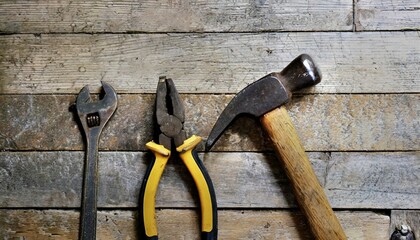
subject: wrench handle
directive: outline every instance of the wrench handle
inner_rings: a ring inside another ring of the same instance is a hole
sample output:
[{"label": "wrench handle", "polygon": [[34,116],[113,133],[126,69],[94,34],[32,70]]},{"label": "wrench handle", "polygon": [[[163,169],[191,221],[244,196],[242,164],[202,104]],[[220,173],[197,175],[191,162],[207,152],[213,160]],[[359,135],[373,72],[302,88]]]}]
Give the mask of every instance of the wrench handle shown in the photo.
[{"label": "wrench handle", "polygon": [[87,147],[85,163],[84,170],[83,191],[82,198],[82,204],[80,230],[80,240],[95,240],[96,238],[97,207],[97,194],[98,172],[98,148],[100,131],[100,127],[95,127],[86,132],[87,138]]},{"label": "wrench handle", "polygon": [[326,240],[330,239],[343,240],[347,239],[338,219],[334,213],[309,161],[304,149],[285,107],[283,106],[270,111],[259,118],[273,144],[280,161],[292,185],[296,199],[300,207],[307,219],[312,232],[317,240]]}]

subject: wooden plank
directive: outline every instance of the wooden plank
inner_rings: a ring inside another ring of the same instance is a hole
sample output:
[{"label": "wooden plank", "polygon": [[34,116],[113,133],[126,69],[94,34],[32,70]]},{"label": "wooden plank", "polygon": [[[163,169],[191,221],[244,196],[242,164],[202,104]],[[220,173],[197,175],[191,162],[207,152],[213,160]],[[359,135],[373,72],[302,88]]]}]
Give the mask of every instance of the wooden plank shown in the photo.
[{"label": "wooden plank", "polygon": [[195,34],[106,34],[93,35],[77,34],[6,35],[0,36],[0,94],[26,94],[77,93],[86,84],[99,85],[99,80],[104,80],[112,84],[119,93],[154,93],[158,76],[165,75],[176,80],[178,91],[186,93],[235,93],[266,74],[275,71],[279,71],[301,53],[309,53],[319,65],[323,74],[323,82],[306,92],[323,93],[419,93],[418,75],[420,62],[420,51],[419,36],[417,32],[366,32],[362,33],[322,32],[317,33],[305,32],[296,33],[233,33]]},{"label": "wooden plank", "polygon": [[417,0],[364,0],[355,2],[355,22],[356,30],[360,31],[379,30],[420,30],[420,2]]},{"label": "wooden plank", "polygon": [[[391,209],[404,209],[409,205],[413,206],[416,210],[420,205],[420,188],[418,181],[420,174],[420,152],[415,152],[411,153],[331,153],[331,159],[328,163],[324,189],[327,189],[327,194],[330,198],[333,206],[337,205],[344,208],[348,207],[355,208],[377,208],[376,206],[381,205]],[[371,200],[376,199],[376,203]]]},{"label": "wooden plank", "polygon": [[353,23],[353,11],[352,0],[333,2],[325,0],[315,2],[299,1],[282,1],[278,0],[270,1],[218,1],[214,0],[208,1],[170,1],[166,0],[154,1],[109,0],[103,1],[94,0],[84,1],[56,0],[44,2],[36,2],[30,1],[18,2],[9,0],[0,2],[0,32],[11,33],[44,33],[57,32],[64,33],[83,32],[87,33],[100,32],[234,32],[267,31],[326,31],[351,30]]},{"label": "wooden plank", "polygon": [[[295,96],[293,100],[287,107],[301,139],[307,151],[382,151],[419,150],[420,143],[419,102],[420,94],[361,95],[353,94],[351,95],[317,95]],[[84,150],[82,136],[74,116],[69,110],[69,106],[75,102],[75,95],[1,95],[0,122],[0,150]],[[152,137],[154,95],[120,94],[118,110],[104,130],[100,143],[100,150],[136,151],[145,151],[145,145]],[[221,111],[234,95],[188,95],[182,95],[186,111],[185,129],[188,135],[196,134],[205,138],[209,133]],[[270,142],[264,134],[257,120],[244,117],[237,120],[222,136],[212,150],[217,151],[263,151],[272,149]],[[197,149],[203,150],[204,141]]]},{"label": "wooden plank", "polygon": [[[0,203],[2,207],[79,207],[82,182],[83,152],[16,152],[4,153],[0,152],[2,180]],[[241,153],[231,154],[214,154],[200,155],[213,179],[218,198],[218,207],[247,207],[288,206],[293,200],[293,196],[287,192],[291,192],[284,174],[280,172],[280,167],[272,156],[266,161],[266,155]],[[138,203],[138,197],[143,176],[147,166],[153,156],[135,152],[115,153],[101,153],[99,166],[100,180],[98,206],[103,207],[135,207]],[[157,195],[157,207],[188,207],[195,206],[194,198],[196,193],[195,186],[185,167],[179,163],[175,165],[172,160],[164,173]],[[313,154],[314,160],[320,162],[316,168],[320,172],[324,171],[325,165],[321,159],[327,157],[322,154]],[[229,161],[231,168],[225,168]],[[287,189],[286,194],[282,193],[282,189]],[[270,163],[275,166],[270,169]],[[252,177],[253,181],[249,182]]]},{"label": "wooden plank", "polygon": [[408,225],[414,233],[415,237],[420,237],[420,211],[418,210],[392,210],[391,213],[391,219],[390,230],[389,235],[391,236],[392,232],[394,231],[396,226],[400,226],[404,224]]},{"label": "wooden plank", "polygon": [[[303,214],[291,211],[219,211],[219,239],[283,239],[288,240],[313,239],[309,232]],[[78,211],[48,210],[44,211],[34,210],[0,210],[0,237],[7,239],[12,238],[44,239],[45,238],[76,239],[78,235]],[[349,239],[359,240],[380,239],[387,239],[387,233],[389,222],[389,217],[381,214],[370,212],[354,212],[342,211],[337,214]],[[159,233],[159,239],[200,239],[199,222],[198,212],[191,210],[166,210],[157,211],[157,218]],[[98,239],[138,239],[136,228],[137,214],[131,211],[99,211],[98,216]]]},{"label": "wooden plank", "polygon": [[[418,179],[420,171],[419,153],[346,153],[332,154],[330,158],[327,154],[314,152],[309,154],[314,169],[331,203],[334,208],[387,209],[417,209],[420,205]],[[80,199],[82,182],[83,152],[0,152],[0,207],[5,208],[35,207],[46,208],[74,208],[80,206]],[[212,179],[216,191],[219,208],[281,208],[296,207],[290,184],[279,163],[272,154],[251,153],[209,153],[200,155]],[[100,156],[99,171],[99,184],[98,207],[119,208],[136,207],[142,179],[148,164],[153,156],[135,152],[102,152]],[[161,180],[157,195],[156,207],[171,208],[193,207],[198,203],[194,183],[186,169],[180,162],[170,161]]]}]

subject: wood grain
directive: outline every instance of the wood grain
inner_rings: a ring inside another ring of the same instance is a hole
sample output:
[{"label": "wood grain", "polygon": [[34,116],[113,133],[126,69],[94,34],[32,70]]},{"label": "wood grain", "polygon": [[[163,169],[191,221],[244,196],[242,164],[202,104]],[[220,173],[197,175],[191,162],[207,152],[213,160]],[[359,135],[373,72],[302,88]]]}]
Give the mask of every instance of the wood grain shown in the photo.
[{"label": "wood grain", "polygon": [[[418,178],[420,173],[419,154],[407,152],[393,153],[334,153],[330,155],[324,153],[310,152],[309,158],[317,176],[321,183],[333,208],[358,209],[416,209],[420,206]],[[5,208],[35,207],[46,208],[71,208],[80,207],[80,200],[82,181],[83,152],[0,152],[0,207]],[[296,206],[290,183],[277,160],[273,154],[251,153],[208,153],[200,155],[212,179],[216,193],[219,208],[248,208],[291,208]],[[101,152],[99,160],[99,179],[98,208],[128,208],[137,206],[140,188],[144,173],[152,155],[136,152]],[[199,203],[195,185],[185,166],[181,162],[174,159],[169,161],[158,188],[156,206],[160,208],[178,208],[193,207]]]},{"label": "wood grain", "polygon": [[[295,96],[293,100],[287,107],[306,151],[356,151],[361,150],[380,151],[419,150],[420,140],[419,106],[420,94],[396,94],[384,95],[380,94],[364,95],[315,95]],[[69,106],[75,102],[76,95],[1,95],[0,122],[0,149],[5,150],[84,150],[82,135],[73,114],[69,110]],[[145,145],[152,137],[154,95],[120,94],[118,110],[103,131],[99,146],[101,150],[136,151],[146,151]],[[186,111],[185,128],[189,136],[195,134],[206,138],[221,112],[234,95],[188,95],[182,95]],[[274,149],[256,119],[241,117],[222,136],[211,150],[215,151],[264,151]],[[199,145],[198,150],[204,150],[204,141]]]},{"label": "wood grain", "polygon": [[34,94],[69,93],[76,94],[86,84],[93,84],[98,91],[99,81],[103,80],[114,86],[119,93],[154,93],[158,77],[163,75],[174,79],[177,83],[177,89],[184,93],[236,93],[251,83],[271,72],[279,71],[300,54],[305,53],[311,55],[318,64],[323,74],[322,82],[307,92],[322,93],[419,93],[418,75],[420,64],[420,39],[417,32],[368,32],[364,33],[340,32],[299,32],[297,33],[228,33],[194,34],[78,34],[2,35],[0,39],[0,94]]},{"label": "wood grain", "polygon": [[403,224],[409,225],[412,231],[413,231],[416,238],[420,237],[420,211],[418,210],[392,210],[391,213],[391,219],[390,230],[389,235],[391,236],[392,232],[394,231],[396,226],[399,226]]},{"label": "wood grain", "polygon": [[[291,240],[314,239],[308,233],[304,218],[301,214],[293,211],[247,211],[249,210],[239,211],[224,210],[219,212],[219,239],[278,239]],[[43,239],[48,238],[71,239],[77,238],[78,226],[78,211],[48,210],[44,211],[34,210],[0,210],[0,237],[7,239],[12,238]],[[389,217],[380,213],[368,212],[351,212],[343,211],[337,213],[349,238],[354,240],[387,239],[387,234],[389,223]],[[172,210],[166,209],[157,211],[157,217],[159,232],[159,239],[200,239],[199,220],[198,212],[191,210]],[[138,239],[135,227],[137,216],[133,211],[99,211],[98,216],[98,239]]]},{"label": "wood grain", "polygon": [[355,24],[356,30],[360,31],[381,30],[381,31],[388,30],[420,30],[420,2],[417,0],[364,0],[355,2]]},{"label": "wood grain", "polygon": [[[413,201],[414,205],[420,206],[420,200],[419,196],[420,186],[408,186],[414,183],[418,183],[420,162],[420,152],[415,152],[409,153],[404,157],[405,153],[348,153],[332,152],[331,157],[332,161],[328,161],[327,171],[324,188],[327,193],[333,206],[338,205],[342,206],[344,202],[350,203],[355,208],[363,208],[375,205],[369,200],[374,198],[378,199],[378,203],[382,204],[386,202],[390,209],[405,209],[406,205],[409,201]],[[394,184],[395,194],[391,194],[385,189]],[[340,198],[332,197],[340,194]],[[344,208],[351,205],[345,204]],[[407,203],[399,204],[400,201]]]},{"label": "wood grain", "polygon": [[109,0],[104,1],[92,0],[86,1],[56,0],[44,2],[25,1],[24,3],[9,0],[0,2],[0,31],[8,33],[46,33],[57,32],[64,33],[83,32],[87,33],[100,32],[111,32],[115,33],[132,32],[238,32],[261,31],[314,31],[351,30],[353,25],[352,18],[353,13],[351,1],[332,2],[324,0],[315,2],[300,1],[283,1],[279,0],[269,1],[242,1],[238,2],[213,0],[209,1],[171,1],[165,0],[153,1],[149,0],[143,1],[121,0],[117,1]]},{"label": "wood grain", "polygon": [[[66,0],[28,1],[2,0],[0,6],[0,193],[0,239],[77,239],[80,200],[83,154],[83,140],[73,115],[68,109],[84,84],[93,84],[92,92],[98,92],[100,79],[111,83],[120,95],[120,108],[105,130],[100,146],[101,152],[100,164],[99,239],[137,239],[135,224],[140,184],[150,157],[143,145],[152,138],[152,120],[154,96],[158,77],[163,75],[174,79],[186,106],[186,128],[188,135],[197,134],[205,138],[222,110],[236,92],[270,72],[279,71],[301,53],[309,53],[318,64],[323,74],[322,83],[298,95],[286,106],[306,150],[317,175],[349,239],[388,239],[395,224],[409,223],[419,237],[419,200],[420,90],[418,74],[420,70],[420,6],[418,0],[294,1],[246,1],[90,0],[82,1]],[[275,156],[270,152],[273,148],[256,120],[242,117],[234,123],[213,148],[215,152],[200,154],[215,184],[220,208],[220,239],[311,239],[304,218],[297,209],[289,182]],[[196,208],[198,201],[192,180],[183,165],[171,160],[161,182],[157,198],[159,227],[162,239],[199,239],[198,210],[185,208]],[[70,208],[74,209],[51,210],[47,208]],[[378,212],[367,212],[362,209],[374,209]]]},{"label": "wood grain", "polygon": [[289,179],[296,200],[300,208],[305,215],[315,239],[322,240],[334,239],[341,240],[347,239],[340,223],[333,211],[326,195],[312,167],[286,108],[282,106],[271,111],[261,116],[260,119],[262,126],[269,137],[273,145],[281,165]]}]

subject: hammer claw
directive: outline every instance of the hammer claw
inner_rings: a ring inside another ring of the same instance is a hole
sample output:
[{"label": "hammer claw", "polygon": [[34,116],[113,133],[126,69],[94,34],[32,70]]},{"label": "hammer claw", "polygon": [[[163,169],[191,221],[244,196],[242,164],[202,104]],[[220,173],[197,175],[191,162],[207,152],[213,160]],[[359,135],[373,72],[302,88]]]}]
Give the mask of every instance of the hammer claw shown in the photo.
[{"label": "hammer claw", "polygon": [[256,117],[260,116],[274,108],[287,102],[289,98],[288,93],[281,83],[279,79],[272,74],[270,74],[252,83],[242,90],[233,98],[220,115],[209,136],[206,142],[206,151],[209,151],[214,144],[230,124],[240,115],[250,115]]},{"label": "hammer claw", "polygon": [[346,239],[344,232],[330,205],[322,187],[317,178],[305,153],[303,146],[300,141],[284,105],[291,97],[293,92],[315,85],[321,81],[321,76],[320,72],[310,57],[306,54],[302,54],[295,59],[279,73],[272,73],[256,81],[245,88],[236,95],[221,114],[210,134],[206,143],[206,150],[209,150],[222,133],[235,118],[241,114],[248,114],[259,117],[262,124],[268,136],[272,141],[276,152],[292,185],[297,200],[307,218],[312,231],[316,240],[325,240],[329,239],[342,240]]}]

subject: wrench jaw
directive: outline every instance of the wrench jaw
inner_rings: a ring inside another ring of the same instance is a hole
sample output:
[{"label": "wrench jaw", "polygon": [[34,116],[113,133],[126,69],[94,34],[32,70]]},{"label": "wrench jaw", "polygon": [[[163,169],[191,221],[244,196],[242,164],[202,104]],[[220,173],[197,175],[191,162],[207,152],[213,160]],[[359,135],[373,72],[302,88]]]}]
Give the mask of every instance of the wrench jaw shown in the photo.
[{"label": "wrench jaw", "polygon": [[88,85],[87,85],[83,87],[79,93],[76,100],[76,106],[81,106],[89,102],[91,102],[91,99]]},{"label": "wrench jaw", "polygon": [[90,112],[89,109],[92,104],[92,100],[91,99],[88,84],[81,89],[76,99],[76,105],[75,103],[77,113],[79,118],[79,120],[87,137],[89,137],[90,133],[88,124],[88,120],[87,120],[89,112]]},{"label": "wrench jaw", "polygon": [[103,98],[100,101],[103,107],[104,106],[109,106],[110,109],[113,109],[114,112],[117,106],[117,100],[118,102],[116,91],[110,85],[105,82],[101,81],[102,87],[102,91],[105,93]]},{"label": "wrench jaw", "polygon": [[118,98],[115,90],[108,84],[102,81],[101,80],[102,88],[103,92],[105,93],[103,97],[99,102],[101,104],[102,108],[99,112],[99,119],[101,122],[102,126],[105,125],[114,113],[116,111],[118,103]]},{"label": "wrench jaw", "polygon": [[111,117],[115,111],[117,107],[118,101],[117,95],[114,89],[108,84],[102,81],[102,91],[106,94],[104,94],[103,98],[98,101],[92,101],[89,90],[88,85],[82,88],[76,100],[76,107],[79,118],[86,134],[92,129],[92,130],[96,128],[102,129]]}]

